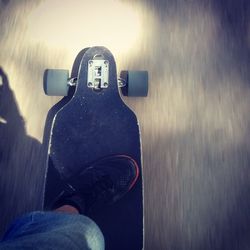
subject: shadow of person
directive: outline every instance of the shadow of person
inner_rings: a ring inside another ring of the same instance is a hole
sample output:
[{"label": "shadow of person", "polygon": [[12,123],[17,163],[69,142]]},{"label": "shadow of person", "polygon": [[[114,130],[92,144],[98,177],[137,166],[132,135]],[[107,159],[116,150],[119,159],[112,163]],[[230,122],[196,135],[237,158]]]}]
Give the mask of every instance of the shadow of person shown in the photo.
[{"label": "shadow of person", "polygon": [[[0,86],[0,136],[1,140],[0,145],[0,152],[6,151],[6,139],[10,137],[10,136],[15,130],[15,135],[20,133],[24,134],[25,132],[25,126],[23,118],[19,113],[18,107],[16,103],[14,95],[9,86],[8,78],[7,77],[2,68],[0,68],[1,85]],[[0,157],[0,161],[1,159],[3,157]]]},{"label": "shadow of person", "polygon": [[41,163],[42,161],[41,146],[40,142],[33,138],[27,135],[24,120],[19,111],[14,94],[10,88],[8,78],[2,68],[0,66],[0,149],[0,199],[1,209],[0,234],[2,234],[11,220],[17,216],[25,212],[40,208],[42,196],[42,192],[44,173]]}]

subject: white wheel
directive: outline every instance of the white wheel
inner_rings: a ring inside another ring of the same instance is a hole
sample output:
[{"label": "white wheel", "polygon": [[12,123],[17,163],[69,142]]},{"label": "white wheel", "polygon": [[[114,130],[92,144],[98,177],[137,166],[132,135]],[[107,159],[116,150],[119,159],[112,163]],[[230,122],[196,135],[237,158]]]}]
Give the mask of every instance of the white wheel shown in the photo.
[{"label": "white wheel", "polygon": [[51,96],[67,96],[68,94],[69,87],[68,82],[69,76],[69,72],[68,70],[56,69],[46,69],[44,73],[44,77],[43,81],[44,89],[45,94]]}]

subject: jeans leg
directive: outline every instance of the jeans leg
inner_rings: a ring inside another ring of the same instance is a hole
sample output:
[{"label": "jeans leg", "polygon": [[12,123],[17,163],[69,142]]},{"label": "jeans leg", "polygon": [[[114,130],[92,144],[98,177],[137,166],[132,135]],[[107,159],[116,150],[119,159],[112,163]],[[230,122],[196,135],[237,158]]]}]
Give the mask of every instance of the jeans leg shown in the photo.
[{"label": "jeans leg", "polygon": [[5,234],[0,244],[0,249],[63,249],[73,249],[100,250],[104,249],[104,237],[98,226],[89,218],[85,216],[76,214],[70,214],[59,212],[32,212],[16,220]]}]

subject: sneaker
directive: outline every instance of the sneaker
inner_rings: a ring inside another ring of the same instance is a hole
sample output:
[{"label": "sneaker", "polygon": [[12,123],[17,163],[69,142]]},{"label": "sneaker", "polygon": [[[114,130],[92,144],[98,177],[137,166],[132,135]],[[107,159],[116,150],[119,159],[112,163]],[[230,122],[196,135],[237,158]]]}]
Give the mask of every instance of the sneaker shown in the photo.
[{"label": "sneaker", "polygon": [[139,167],[134,159],[125,155],[115,155],[103,158],[91,164],[78,175],[68,180],[68,191],[64,191],[60,196],[54,207],[58,207],[64,205],[71,205],[77,208],[81,214],[86,214],[90,210],[103,207],[103,205],[111,205],[123,197],[127,192],[133,188],[139,176]]}]

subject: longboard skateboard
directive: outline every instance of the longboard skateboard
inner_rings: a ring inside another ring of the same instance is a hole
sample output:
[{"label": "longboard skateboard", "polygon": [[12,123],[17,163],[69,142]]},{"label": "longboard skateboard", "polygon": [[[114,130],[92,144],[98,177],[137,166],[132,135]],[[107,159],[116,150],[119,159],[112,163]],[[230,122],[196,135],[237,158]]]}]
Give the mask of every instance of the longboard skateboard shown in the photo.
[{"label": "longboard skateboard", "polygon": [[[70,79],[66,70],[46,70],[44,76],[44,90],[49,95],[61,95],[66,96],[51,108],[48,114],[45,127],[43,144],[46,152],[46,166],[47,170],[44,197],[44,209],[49,208],[64,189],[68,179],[76,175],[92,162],[104,157],[112,155],[128,155],[136,161],[140,170],[139,177],[133,189],[126,194],[123,198],[112,205],[108,205],[97,211],[93,211],[87,215],[97,223],[104,235],[105,241],[105,249],[112,250],[136,250],[143,249],[144,242],[143,187],[140,132],[136,115],[125,105],[120,96],[119,87],[125,87],[124,94],[147,96],[147,72],[135,72],[125,73],[123,78],[118,81],[114,57],[109,50],[103,47],[94,47],[85,49],[78,54],[72,69]],[[128,88],[129,77],[131,82],[137,82],[134,87]]]}]

